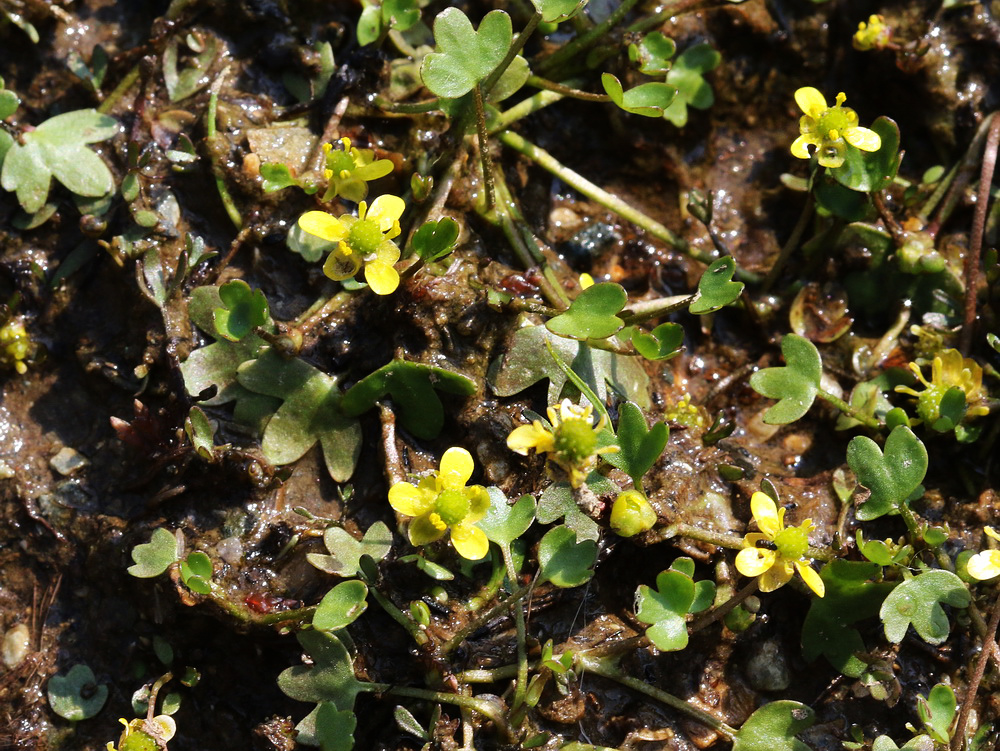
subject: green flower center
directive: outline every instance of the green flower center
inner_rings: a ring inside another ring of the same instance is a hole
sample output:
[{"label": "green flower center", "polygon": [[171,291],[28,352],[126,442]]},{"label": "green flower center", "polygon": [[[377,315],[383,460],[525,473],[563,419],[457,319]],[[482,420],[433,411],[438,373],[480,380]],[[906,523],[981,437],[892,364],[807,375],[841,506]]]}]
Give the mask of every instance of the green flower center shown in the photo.
[{"label": "green flower center", "polygon": [[918,397],[916,410],[920,418],[929,425],[933,425],[941,417],[940,412],[942,400],[949,389],[947,386],[932,383],[925,391],[921,392]]},{"label": "green flower center", "polygon": [[346,243],[355,251],[364,256],[374,255],[385,238],[377,222],[370,220],[364,219],[355,221],[349,232]]},{"label": "green flower center", "polygon": [[571,418],[560,424],[554,434],[554,444],[556,454],[569,463],[575,465],[581,465],[594,454],[597,447],[597,436],[588,420],[577,418]]},{"label": "green flower center", "polygon": [[326,164],[328,169],[332,171],[335,176],[339,177],[342,171],[346,170],[349,172],[353,171],[356,167],[355,161],[351,155],[346,151],[331,151],[327,156]]},{"label": "green flower center", "polygon": [[850,115],[851,110],[839,107],[828,108],[819,118],[817,122],[820,133],[825,137],[836,139],[842,136],[843,130],[851,126],[852,122]]},{"label": "green flower center", "polygon": [[807,532],[800,527],[790,527],[779,532],[774,541],[780,555],[784,558],[795,560],[799,560],[803,558],[808,550],[809,544]]},{"label": "green flower center", "polygon": [[457,490],[445,490],[438,495],[435,505],[435,510],[444,522],[450,527],[456,525],[468,516],[470,509],[470,503],[464,492]]}]

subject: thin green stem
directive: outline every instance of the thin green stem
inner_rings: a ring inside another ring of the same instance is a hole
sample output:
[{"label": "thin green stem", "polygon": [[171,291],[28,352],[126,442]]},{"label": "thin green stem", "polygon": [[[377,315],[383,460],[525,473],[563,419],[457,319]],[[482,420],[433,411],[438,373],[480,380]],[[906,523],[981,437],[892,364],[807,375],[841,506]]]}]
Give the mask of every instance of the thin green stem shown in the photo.
[{"label": "thin green stem", "polygon": [[337,310],[343,307],[357,294],[342,290],[334,295],[324,300],[318,300],[298,317],[291,322],[292,326],[298,328],[302,331],[307,331]]},{"label": "thin green stem", "polygon": [[[520,601],[513,603],[517,638],[517,650],[518,670],[512,707],[515,711],[523,704],[528,682],[528,664],[526,648],[526,630],[524,612]],[[508,579],[512,584],[517,581],[517,572],[509,543],[499,544],[502,552]]]},{"label": "thin green stem", "polygon": [[509,736],[509,730],[500,707],[496,703],[475,697],[411,687],[393,686],[391,683],[359,683],[359,690],[368,692],[383,693],[395,696],[405,697],[440,703],[450,704],[476,711],[494,722],[500,730]]},{"label": "thin green stem", "polygon": [[556,352],[553,347],[549,338],[545,337],[545,345],[551,357],[566,376],[580,391],[591,403],[601,416],[607,425],[611,424],[610,417],[604,404],[585,381],[568,366]]},{"label": "thin green stem", "polygon": [[216,125],[218,92],[228,72],[228,67],[218,77],[212,86],[206,114],[206,131],[211,159],[212,171],[219,195],[227,214],[238,231],[243,227],[242,217],[227,187],[221,165],[217,157],[217,150],[213,143],[217,138]]},{"label": "thin green stem", "polygon": [[622,20],[633,7],[637,4],[638,0],[624,0],[605,20],[588,31],[565,45],[534,67],[539,75],[545,75],[550,73],[579,54],[586,51],[596,43]]},{"label": "thin green stem", "polygon": [[905,501],[899,505],[899,512],[906,526],[911,537],[915,541],[920,539],[920,524],[909,505]]},{"label": "thin green stem", "polygon": [[736,738],[737,730],[710,714],[667,692],[652,686],[637,678],[623,674],[617,667],[603,660],[589,657],[584,653],[579,653],[576,658],[577,668],[583,672],[589,672],[615,681],[631,689],[656,700],[682,713],[719,733],[731,741]]},{"label": "thin green stem", "polygon": [[506,129],[515,122],[564,98],[563,94],[546,90],[542,90],[501,113],[489,131],[491,135]]},{"label": "thin green stem", "polygon": [[695,300],[696,295],[679,295],[671,297],[640,301],[628,304],[620,315],[626,326],[640,323],[667,315],[681,309]]},{"label": "thin green stem", "polygon": [[400,102],[402,103],[393,102],[380,95],[375,97],[372,103],[380,109],[397,114],[422,114],[440,109],[440,99],[436,97],[419,102],[410,103]]},{"label": "thin green stem", "polygon": [[718,533],[707,530],[684,523],[675,523],[664,529],[660,536],[661,541],[680,536],[730,549],[739,550],[744,547],[742,537],[730,534]]},{"label": "thin green stem", "polygon": [[674,249],[709,265],[714,260],[710,254],[690,247],[687,242],[660,223],[611,194],[562,164],[546,151],[528,141],[519,135],[510,131],[505,131],[499,134],[499,141],[523,154],[551,173],[555,175],[582,194],[600,204],[670,245]]},{"label": "thin green stem", "polygon": [[500,78],[523,48],[528,39],[537,27],[542,18],[541,14],[536,12],[531,17],[525,27],[518,35],[500,63],[490,74],[482,84],[482,91],[484,96],[488,95]]},{"label": "thin green stem", "polygon": [[534,75],[530,75],[526,81],[527,85],[557,93],[564,97],[586,101],[606,103],[612,101],[611,97],[605,94],[599,94],[588,92]]},{"label": "thin green stem", "polygon": [[97,108],[97,111],[103,114],[109,114],[114,107],[129,89],[138,81],[141,71],[138,64],[133,67]]},{"label": "thin green stem", "polygon": [[369,587],[369,591],[385,612],[405,629],[418,645],[423,645],[429,643],[429,636],[421,629],[419,625],[405,614],[376,588],[372,582],[368,582]]},{"label": "thin green stem", "polygon": [[488,211],[492,210],[496,203],[492,165],[489,153],[483,97],[482,89],[478,85],[473,88],[476,114],[476,123],[481,165],[486,192],[486,206]]},{"label": "thin green stem", "polygon": [[754,577],[747,585],[728,600],[691,622],[688,628],[688,633],[694,633],[723,618],[729,613],[757,591],[759,584],[759,577]]},{"label": "thin green stem", "polygon": [[821,389],[817,389],[817,395],[838,409],[845,414],[863,424],[867,427],[873,430],[880,430],[884,425],[874,418],[859,411],[859,410],[840,398]]},{"label": "thin green stem", "polygon": [[474,669],[461,672],[455,676],[458,681],[463,684],[473,683],[482,684],[495,683],[500,681],[507,680],[517,677],[520,667],[517,663],[496,668],[484,669]]}]

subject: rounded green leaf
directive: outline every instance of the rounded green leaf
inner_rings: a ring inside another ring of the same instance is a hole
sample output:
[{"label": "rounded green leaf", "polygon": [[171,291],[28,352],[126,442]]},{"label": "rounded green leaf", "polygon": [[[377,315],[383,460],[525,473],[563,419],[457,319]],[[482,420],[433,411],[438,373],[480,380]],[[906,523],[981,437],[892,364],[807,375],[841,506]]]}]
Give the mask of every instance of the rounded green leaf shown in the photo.
[{"label": "rounded green leaf", "polygon": [[767,398],[780,399],[778,403],[767,410],[763,419],[767,424],[786,424],[801,418],[811,406],[819,389],[822,372],[822,362],[818,351],[814,345],[806,339],[795,334],[787,334],[782,341],[781,347],[787,366],[766,368],[753,374],[750,379],[751,388]]},{"label": "rounded green leaf", "polygon": [[607,94],[618,107],[630,113],[648,117],[658,118],[663,116],[666,109],[673,100],[676,94],[676,87],[660,82],[653,82],[642,84],[631,89],[626,92],[617,78],[609,73],[602,73],[602,84]]},{"label": "rounded green leaf", "polygon": [[884,454],[873,440],[865,436],[856,436],[850,442],[847,449],[847,462],[858,478],[858,482],[871,491],[870,496],[856,511],[857,519],[864,521],[872,520],[897,509],[918,487],[926,474],[928,463],[928,456],[926,448],[909,427],[900,425],[893,429],[886,441]]},{"label": "rounded green leaf", "polygon": [[317,607],[313,617],[313,626],[317,629],[331,631],[339,630],[351,624],[366,610],[368,589],[364,583],[358,580],[350,580],[338,584],[325,595]]},{"label": "rounded green leaf", "polygon": [[872,125],[871,129],[878,134],[881,140],[880,148],[874,152],[866,152],[847,144],[844,163],[839,167],[827,170],[829,174],[843,186],[855,191],[871,193],[882,189],[892,182],[898,169],[901,158],[899,152],[900,136],[898,127],[894,121],[886,117],[879,117]]},{"label": "rounded green leaf", "polygon": [[542,20],[547,23],[557,23],[570,18],[574,15],[587,4],[588,0],[532,0],[532,3],[536,9],[542,16]]},{"label": "rounded green leaf", "polygon": [[108,698],[108,687],[97,683],[94,673],[86,664],[76,664],[67,674],[53,676],[48,683],[47,692],[50,705],[55,713],[67,720],[78,721],[89,719],[99,713]]},{"label": "rounded green leaf", "polygon": [[588,581],[594,573],[590,568],[597,560],[597,544],[590,539],[578,543],[576,533],[565,526],[558,526],[548,531],[539,543],[538,556],[540,570],[539,582],[548,581],[561,588],[570,588],[580,586]]},{"label": "rounded green leaf", "polygon": [[495,487],[488,487],[487,491],[490,497],[491,503],[485,517],[476,524],[486,534],[487,538],[500,545],[509,545],[527,531],[535,519],[535,512],[536,508],[535,499],[529,495],[522,496],[516,503],[510,504],[500,489]]},{"label": "rounded green leaf", "polygon": [[679,324],[673,323],[663,323],[652,330],[648,335],[636,328],[632,330],[631,343],[642,356],[651,361],[660,361],[670,359],[680,354],[684,335],[683,327]]},{"label": "rounded green leaf", "polygon": [[810,746],[794,737],[798,733],[803,731],[814,725],[815,713],[809,706],[795,701],[783,700],[768,703],[756,710],[742,725],[733,744],[733,751],[811,751]]},{"label": "rounded green leaf", "polygon": [[614,334],[624,326],[623,320],[616,315],[623,309],[627,301],[627,296],[621,285],[614,283],[600,283],[592,286],[582,292],[572,303],[569,309],[546,322],[547,329],[556,335],[579,340],[594,339],[604,339]]},{"label": "rounded green leaf", "polygon": [[135,564],[128,568],[129,574],[138,578],[151,578],[161,574],[179,558],[179,541],[168,529],[160,528],[154,531],[149,542],[135,546],[131,552],[131,556]]},{"label": "rounded green leaf", "polygon": [[448,7],[436,16],[433,27],[437,51],[426,56],[421,67],[421,73],[425,86],[438,96],[451,99],[461,97],[489,75],[503,59],[511,45],[513,34],[510,16],[502,10],[493,10],[484,17],[477,32],[473,27],[466,14],[456,7]]},{"label": "rounded green leaf", "polygon": [[950,625],[942,604],[960,608],[969,607],[971,597],[966,586],[956,574],[942,570],[931,570],[902,582],[886,597],[879,612],[883,622],[886,638],[893,643],[900,643],[905,636],[908,626],[912,624],[919,636],[930,644],[941,644],[948,637]]},{"label": "rounded green leaf", "polygon": [[697,315],[713,312],[733,303],[738,299],[744,288],[744,283],[731,281],[736,269],[735,261],[732,256],[725,256],[716,260],[705,270],[699,282],[697,295],[689,307],[690,312]]}]

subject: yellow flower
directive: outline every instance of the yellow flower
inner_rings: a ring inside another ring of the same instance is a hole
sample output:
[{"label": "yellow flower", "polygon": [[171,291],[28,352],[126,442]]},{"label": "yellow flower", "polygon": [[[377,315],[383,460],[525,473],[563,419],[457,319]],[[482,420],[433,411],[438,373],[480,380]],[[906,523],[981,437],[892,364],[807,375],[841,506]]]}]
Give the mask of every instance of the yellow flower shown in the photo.
[{"label": "yellow flower", "polygon": [[[970,576],[976,579],[983,580],[991,579],[1000,575],[1000,550],[994,549],[992,550],[985,550],[974,555],[967,561],[967,570]],[[992,527],[986,527],[984,531],[988,536],[1000,542],[1000,535]]]},{"label": "yellow flower", "polygon": [[874,14],[869,17],[868,22],[859,22],[858,31],[853,35],[852,42],[853,47],[860,51],[867,51],[873,49],[883,49],[889,43],[892,31],[886,26],[884,16]]},{"label": "yellow flower", "polygon": [[581,289],[585,290],[594,285],[595,282],[591,274],[585,272],[580,275],[580,283]]},{"label": "yellow flower", "polygon": [[329,143],[322,145],[326,158],[326,166],[323,173],[330,184],[323,197],[323,201],[331,201],[338,195],[357,204],[367,197],[368,190],[367,182],[386,176],[393,171],[393,163],[387,159],[374,160],[374,150],[353,148],[350,138],[340,138],[342,149],[334,151]]},{"label": "yellow flower", "polygon": [[868,152],[877,151],[881,146],[880,136],[872,130],[857,126],[858,118],[854,110],[842,106],[847,96],[842,92],[838,94],[833,108],[828,106],[824,96],[814,87],[804,87],[797,90],[794,95],[796,102],[804,114],[799,123],[801,135],[791,144],[791,153],[798,158],[809,159],[810,155],[807,146],[811,145],[817,148],[818,161],[821,166],[831,168],[840,167],[845,160],[847,144]]},{"label": "yellow flower", "polygon": [[806,555],[809,545],[808,535],[812,528],[812,521],[807,519],[798,527],[784,527],[785,508],[778,510],[775,503],[767,494],[758,491],[753,494],[751,501],[752,514],[761,532],[747,534],[744,539],[744,549],[737,554],[735,564],[738,571],[746,577],[759,577],[759,587],[762,592],[774,591],[788,582],[796,570],[809,587],[821,598],[825,593],[825,585],[818,573],[810,565],[811,560]]},{"label": "yellow flower", "polygon": [[596,426],[592,424],[592,405],[582,406],[572,404],[569,399],[564,399],[556,412],[555,407],[549,407],[547,412],[552,428],[545,428],[539,419],[530,424],[517,427],[508,435],[507,444],[512,451],[526,456],[532,448],[538,453],[548,453],[553,461],[567,472],[572,486],[578,488],[596,465],[599,454],[618,452],[618,446],[599,446],[599,434],[605,423],[603,416]]},{"label": "yellow flower", "polygon": [[27,372],[25,361],[31,354],[33,347],[31,340],[23,324],[18,320],[10,319],[0,327],[0,367],[7,368],[13,368],[19,375]]},{"label": "yellow flower", "polygon": [[972,358],[964,358],[957,349],[947,349],[934,356],[932,363],[932,377],[930,383],[925,379],[917,363],[910,363],[909,367],[926,390],[919,392],[907,386],[896,386],[895,391],[917,397],[917,412],[921,419],[932,426],[939,419],[941,403],[946,393],[952,388],[960,388],[964,393],[968,408],[966,414],[969,418],[989,414],[989,408],[984,404],[985,396],[982,389],[982,368]]},{"label": "yellow flower", "polygon": [[653,528],[657,520],[657,515],[649,502],[642,494],[635,490],[626,490],[619,494],[613,504],[610,519],[611,528],[622,537],[630,537]]},{"label": "yellow flower", "polygon": [[[167,744],[174,736],[176,732],[176,723],[169,715],[159,715],[155,717],[133,719],[130,723],[123,718],[118,719],[124,726],[124,730],[119,740],[118,751],[153,751],[167,748]],[[107,751],[115,751],[114,745],[109,741],[106,746]]]},{"label": "yellow flower", "polygon": [[377,197],[369,208],[365,201],[360,201],[357,218],[350,216],[335,217],[323,211],[308,211],[299,218],[298,224],[307,233],[338,244],[329,255],[323,267],[324,273],[333,280],[340,281],[355,276],[364,264],[366,282],[377,295],[391,294],[398,286],[400,277],[393,266],[399,258],[400,250],[392,240],[401,233],[399,220],[406,206],[401,198],[388,194]]},{"label": "yellow flower", "polygon": [[474,524],[484,517],[490,505],[489,495],[481,485],[465,486],[474,471],[474,462],[469,452],[462,448],[452,447],[445,452],[440,462],[440,471],[421,480],[417,487],[408,482],[397,482],[389,489],[388,498],[393,509],[406,516],[415,517],[410,523],[408,531],[410,542],[417,547],[441,539],[450,528],[452,543],[459,555],[469,560],[480,560],[488,553],[489,543],[485,533]]},{"label": "yellow flower", "polygon": [[666,408],[664,412],[664,419],[668,422],[694,429],[703,429],[709,424],[707,411],[702,407],[691,404],[691,396],[688,392],[675,404]]}]

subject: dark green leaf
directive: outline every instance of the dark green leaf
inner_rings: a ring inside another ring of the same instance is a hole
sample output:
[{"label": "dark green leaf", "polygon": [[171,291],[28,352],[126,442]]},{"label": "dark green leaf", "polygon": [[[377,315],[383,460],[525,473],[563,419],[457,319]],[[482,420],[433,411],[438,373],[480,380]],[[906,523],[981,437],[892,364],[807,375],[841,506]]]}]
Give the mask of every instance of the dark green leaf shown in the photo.
[{"label": "dark green leaf", "polygon": [[268,302],[260,289],[252,290],[246,282],[240,279],[236,279],[222,285],[219,289],[219,296],[223,306],[213,310],[213,318],[216,332],[223,338],[230,341],[241,341],[256,328],[264,326],[270,319]]},{"label": "dark green leaf", "polygon": [[542,20],[547,23],[557,23],[567,19],[574,15],[587,4],[588,0],[531,0],[536,9],[542,16]]},{"label": "dark green leaf", "polygon": [[684,335],[684,331],[681,325],[673,323],[663,323],[656,327],[648,335],[636,328],[632,330],[631,343],[642,356],[651,361],[660,361],[670,359],[680,354]]},{"label": "dark green leaf", "polygon": [[425,262],[432,262],[447,255],[453,251],[458,240],[460,228],[457,222],[448,216],[436,221],[425,222],[414,234],[412,240],[412,247],[419,257]]},{"label": "dark green leaf", "polygon": [[878,191],[890,184],[895,177],[900,161],[899,147],[900,139],[898,127],[894,121],[886,117],[879,117],[872,125],[871,129],[879,135],[881,140],[880,148],[874,152],[866,152],[847,144],[844,164],[827,172],[842,185],[852,190],[867,193]]},{"label": "dark green leaf", "polygon": [[354,739],[353,735],[357,722],[356,714],[351,710],[338,710],[333,702],[323,702],[317,705],[315,713],[315,739],[321,751],[351,751],[354,746]]},{"label": "dark green leaf", "polygon": [[565,526],[559,526],[549,530],[539,543],[538,553],[539,569],[539,583],[548,581],[560,588],[570,588],[580,586],[589,580],[593,574],[591,567],[596,561],[598,551],[596,542],[587,539],[577,543],[577,533]]},{"label": "dark green leaf", "polygon": [[840,672],[850,677],[859,677],[868,665],[855,655],[867,651],[860,632],[851,626],[859,621],[876,616],[886,596],[893,588],[893,584],[871,581],[879,577],[882,568],[875,563],[848,561],[837,559],[824,566],[819,573],[825,585],[825,597],[813,598],[802,628],[802,639],[803,656],[811,662],[822,654]]},{"label": "dark green leaf", "polygon": [[622,286],[614,283],[598,283],[584,290],[571,304],[569,309],[546,322],[546,326],[550,332],[559,336],[580,340],[593,339],[604,339],[614,334],[624,326],[623,320],[616,315],[623,309],[627,301],[627,296]]},{"label": "dark green leaf", "polygon": [[707,43],[701,43],[693,46],[677,57],[671,69],[667,72],[666,84],[676,88],[678,93],[664,113],[664,117],[678,127],[685,127],[688,118],[687,107],[706,109],[714,103],[714,94],[712,88],[703,78],[703,74],[716,68],[721,61],[721,55]]},{"label": "dark green leaf", "polygon": [[700,315],[713,312],[733,303],[738,299],[744,288],[744,283],[731,281],[736,270],[735,261],[732,256],[725,256],[716,260],[705,270],[699,282],[697,295],[689,307],[689,311],[693,314]]},{"label": "dark green leaf", "polygon": [[811,751],[809,746],[794,736],[811,727],[815,720],[815,714],[809,706],[795,701],[783,700],[768,703],[756,710],[744,723],[739,730],[733,745],[733,751]]},{"label": "dark green leaf", "polygon": [[662,453],[669,436],[669,430],[665,423],[657,422],[651,429],[647,428],[646,421],[640,408],[632,402],[627,402],[621,407],[617,434],[620,452],[605,454],[604,459],[630,476],[635,486],[640,488],[642,478],[652,467]]},{"label": "dark green leaf", "polygon": [[868,215],[871,204],[867,194],[851,190],[824,176],[815,181],[814,194],[818,204],[835,216],[849,222],[860,222]]},{"label": "dark green leaf", "polygon": [[666,74],[672,67],[671,59],[676,51],[676,46],[673,40],[666,36],[661,32],[657,31],[646,34],[639,43],[630,45],[629,50],[630,60],[639,63],[641,73],[654,76]]},{"label": "dark green leaf", "polygon": [[928,465],[928,454],[923,444],[907,426],[897,426],[886,439],[884,455],[873,440],[865,436],[855,436],[847,447],[847,462],[858,478],[858,482],[872,492],[869,497],[856,511],[858,519],[868,521],[895,510],[918,488],[926,473]]},{"label": "dark green leaf", "polygon": [[353,417],[361,414],[374,406],[378,400],[388,395],[392,398],[403,427],[420,439],[431,440],[439,434],[444,424],[444,410],[436,390],[468,397],[476,392],[475,382],[460,374],[440,368],[401,360],[394,360],[364,378],[345,393],[342,402],[343,413]]},{"label": "dark green leaf", "polygon": [[919,718],[933,739],[942,744],[948,744],[952,736],[952,724],[955,720],[957,705],[956,697],[952,688],[946,684],[938,683],[931,689],[927,698],[919,696],[917,706]]}]

